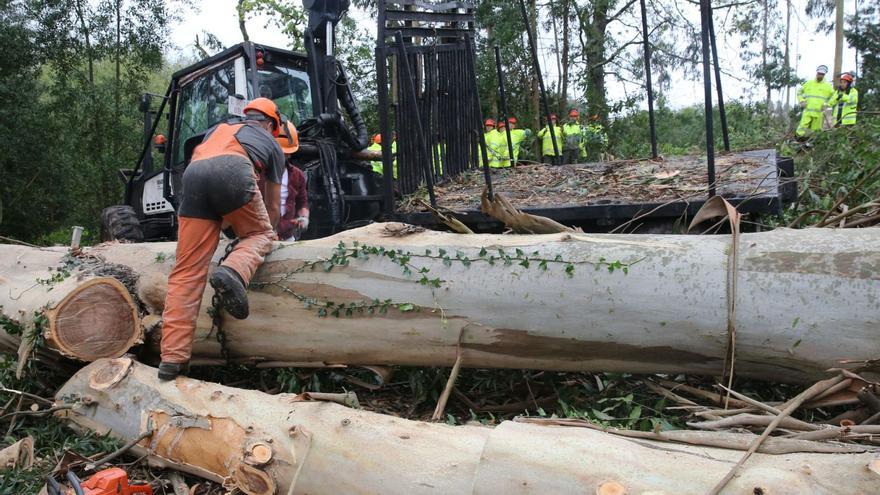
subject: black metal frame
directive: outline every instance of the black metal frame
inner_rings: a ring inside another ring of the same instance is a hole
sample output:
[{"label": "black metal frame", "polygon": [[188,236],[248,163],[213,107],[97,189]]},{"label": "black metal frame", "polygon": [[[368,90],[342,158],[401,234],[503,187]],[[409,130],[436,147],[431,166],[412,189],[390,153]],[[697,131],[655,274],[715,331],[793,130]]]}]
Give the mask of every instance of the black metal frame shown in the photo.
[{"label": "black metal frame", "polygon": [[556,130],[551,118],[551,114],[542,73],[537,53],[537,49],[535,39],[535,33],[532,32],[530,20],[526,9],[524,0],[519,0],[522,19],[524,24],[524,28],[527,34],[532,61],[538,82],[545,114],[546,121],[550,134],[555,156],[554,159],[558,164],[561,164],[562,155],[556,139]]},{"label": "black metal frame", "polygon": [[[380,129],[382,141],[384,212],[393,215],[395,186],[393,175],[395,158],[390,145],[396,133],[397,190],[402,194],[412,193],[425,182],[432,205],[436,203],[433,189],[436,182],[474,168],[482,161],[486,183],[492,195],[486,147],[482,131],[482,120],[474,61],[474,7],[472,2],[458,1],[435,3],[418,0],[379,0],[378,5],[378,29],[375,53],[376,59]],[[398,94],[392,95],[388,75],[389,59],[398,61],[397,72],[392,74]]]}]

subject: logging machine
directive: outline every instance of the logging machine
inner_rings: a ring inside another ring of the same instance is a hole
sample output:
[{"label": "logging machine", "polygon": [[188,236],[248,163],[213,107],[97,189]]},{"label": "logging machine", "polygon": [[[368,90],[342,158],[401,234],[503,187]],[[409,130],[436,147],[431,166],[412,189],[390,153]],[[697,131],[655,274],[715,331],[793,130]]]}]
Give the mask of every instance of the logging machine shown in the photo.
[{"label": "logging machine", "polygon": [[[344,69],[334,55],[334,29],[349,7],[349,0],[302,0],[310,15],[304,37],[306,53],[295,52],[244,42],[174,73],[164,96],[145,94],[139,103],[144,115],[145,142],[139,160],[134,168],[120,171],[125,183],[124,204],[106,208],[102,213],[102,240],[122,240],[134,242],[176,239],[177,228],[176,210],[179,204],[183,173],[195,148],[210,128],[235,116],[241,116],[247,101],[259,97],[269,97],[296,126],[299,133],[300,149],[292,157],[306,174],[312,221],[305,238],[320,237],[368,223],[379,215],[382,197],[379,193],[379,181],[369,165],[357,159],[358,153],[368,145],[368,133],[357,107]],[[163,156],[161,166],[153,162],[154,149]],[[160,98],[158,110],[151,110],[156,96]]]}]

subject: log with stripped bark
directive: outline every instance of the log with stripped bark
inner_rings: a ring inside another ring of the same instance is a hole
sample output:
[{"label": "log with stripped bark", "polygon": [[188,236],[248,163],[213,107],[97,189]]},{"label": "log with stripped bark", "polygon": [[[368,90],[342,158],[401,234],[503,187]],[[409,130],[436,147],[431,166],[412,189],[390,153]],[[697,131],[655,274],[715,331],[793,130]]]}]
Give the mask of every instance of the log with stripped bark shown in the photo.
[{"label": "log with stripped bark", "polygon": [[[570,233],[543,235],[467,235],[389,228],[389,224],[376,224],[320,240],[276,245],[250,287],[251,316],[242,322],[223,315],[221,325],[230,359],[266,366],[377,365],[452,366],[461,346],[462,366],[660,373],[721,374],[728,341],[727,270],[730,236],[601,235]],[[737,374],[783,381],[807,381],[829,368],[880,357],[880,339],[875,338],[880,318],[880,230],[779,230],[740,236],[734,320]],[[174,262],[174,243],[104,244],[88,252],[140,275],[138,297],[155,315],[161,315],[166,278]],[[203,302],[194,349],[194,363],[219,363],[224,354],[212,328],[209,288]]]},{"label": "log with stripped bark", "polygon": [[[237,488],[247,495],[292,494],[514,494],[584,493],[613,494],[705,493],[722,479],[756,435],[749,434],[690,432],[644,433],[645,438],[630,438],[585,428],[506,421],[495,427],[428,424],[348,408],[334,403],[306,402],[296,395],[267,395],[257,391],[236,389],[182,377],[170,382],[157,382],[156,369],[122,358],[95,362],[80,371],[56,393],[58,405],[74,407],[60,412],[76,427],[109,434],[127,442],[142,438],[134,447],[133,455],[148,455],[152,464],[181,470]],[[874,493],[880,484],[880,454],[872,447],[770,438],[761,451],[784,452],[777,454],[756,453],[721,493],[817,494]],[[818,445],[828,453],[792,453]],[[728,445],[728,449],[708,445]]]}]

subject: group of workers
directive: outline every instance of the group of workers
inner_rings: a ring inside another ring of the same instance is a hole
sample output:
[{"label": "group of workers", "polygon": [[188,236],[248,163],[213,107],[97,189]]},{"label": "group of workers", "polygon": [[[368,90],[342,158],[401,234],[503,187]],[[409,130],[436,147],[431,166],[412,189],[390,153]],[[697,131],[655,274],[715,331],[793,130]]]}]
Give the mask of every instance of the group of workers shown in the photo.
[{"label": "group of workers", "polygon": [[852,73],[844,73],[840,75],[838,84],[836,88],[829,82],[824,80],[829,68],[825,65],[819,65],[816,70],[815,78],[804,83],[797,92],[797,100],[803,111],[796,133],[797,138],[803,139],[823,130],[826,122],[825,109],[831,109],[831,123],[834,127],[856,125],[858,109],[858,91],[854,86],[854,77]]},{"label": "group of workers", "polygon": [[[159,380],[169,380],[186,373],[192,350],[193,337],[206,283],[210,283],[227,313],[237,319],[248,318],[247,286],[276,239],[289,240],[309,227],[309,211],[305,176],[289,158],[299,147],[296,131],[271,99],[257,98],[245,106],[243,118],[220,124],[209,130],[195,150],[183,176],[182,199],[178,213],[179,222],[175,264],[169,277],[164,309],[161,345],[161,361],[158,371]],[[236,240],[228,254],[208,277],[211,260],[220,240],[220,232],[231,227]]]},{"label": "group of workers", "polygon": [[[540,147],[536,150],[537,160],[543,163],[556,164],[570,164],[588,161],[598,161],[607,144],[607,135],[596,115],[592,116],[589,123],[583,125],[580,121],[580,115],[578,109],[571,109],[568,115],[568,121],[560,126],[556,114],[550,114],[550,123],[536,133],[528,129],[519,129],[516,117],[495,120],[491,118],[484,120],[484,134],[489,168],[507,168],[519,162],[525,148],[529,148],[533,137],[539,141]],[[367,151],[380,153],[383,148],[381,134],[375,134]],[[436,144],[434,151],[436,155],[435,159],[442,171],[442,144]],[[381,176],[384,172],[381,160],[375,160],[370,163],[374,172]],[[390,144],[392,154],[397,154],[396,134]],[[394,179],[398,178],[396,158],[393,164]],[[508,134],[511,140],[508,145]]]}]

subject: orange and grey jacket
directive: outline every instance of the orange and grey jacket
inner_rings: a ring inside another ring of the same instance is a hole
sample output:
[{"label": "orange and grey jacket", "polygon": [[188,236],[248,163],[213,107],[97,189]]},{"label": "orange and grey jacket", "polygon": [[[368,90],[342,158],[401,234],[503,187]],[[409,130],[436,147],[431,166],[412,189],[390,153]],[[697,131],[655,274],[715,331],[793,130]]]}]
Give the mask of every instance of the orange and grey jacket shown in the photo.
[{"label": "orange and grey jacket", "polygon": [[257,175],[273,183],[281,184],[285,165],[285,159],[279,145],[269,132],[256,125],[244,122],[222,123],[207,132],[201,144],[196,147],[193,153],[192,162],[224,155],[235,155],[243,157],[250,161],[254,168]]}]

